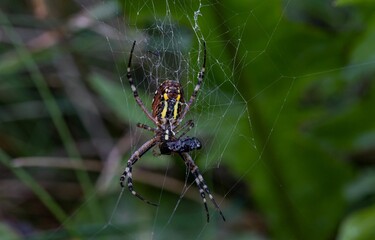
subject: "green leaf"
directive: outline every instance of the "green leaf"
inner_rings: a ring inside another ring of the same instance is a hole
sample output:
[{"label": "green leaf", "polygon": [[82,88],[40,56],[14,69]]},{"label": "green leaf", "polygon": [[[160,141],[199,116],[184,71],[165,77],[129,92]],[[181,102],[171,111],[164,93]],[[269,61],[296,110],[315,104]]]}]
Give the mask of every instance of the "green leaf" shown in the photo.
[{"label": "green leaf", "polygon": [[374,5],[375,2],[372,0],[336,0],[335,3],[336,6],[343,6],[359,4],[370,4]]},{"label": "green leaf", "polygon": [[344,240],[362,240],[373,239],[375,235],[375,205],[364,209],[354,213],[347,218],[344,222],[339,232],[339,238],[337,239]]},{"label": "green leaf", "polygon": [[13,240],[22,239],[18,236],[17,236],[15,232],[6,225],[4,224],[0,224],[0,233],[1,239],[6,240]]},{"label": "green leaf", "polygon": [[[94,74],[90,76],[89,84],[99,93],[103,100],[114,113],[120,118],[134,125],[140,122],[143,123],[148,124],[149,121],[142,112],[135,101],[133,95],[127,82],[123,83],[126,84],[124,87],[120,84],[120,80],[116,83],[107,79],[103,76],[98,74]],[[148,105],[147,103],[151,101],[139,91],[140,97],[147,107]]]},{"label": "green leaf", "polygon": [[355,79],[359,77],[363,77],[364,75],[368,75],[374,73],[373,63],[375,62],[375,45],[373,44],[375,41],[375,17],[371,17],[365,24],[365,30],[362,35],[359,36],[355,46],[354,47],[350,57],[350,64],[354,67],[349,68],[345,71],[346,75],[350,77]]}]

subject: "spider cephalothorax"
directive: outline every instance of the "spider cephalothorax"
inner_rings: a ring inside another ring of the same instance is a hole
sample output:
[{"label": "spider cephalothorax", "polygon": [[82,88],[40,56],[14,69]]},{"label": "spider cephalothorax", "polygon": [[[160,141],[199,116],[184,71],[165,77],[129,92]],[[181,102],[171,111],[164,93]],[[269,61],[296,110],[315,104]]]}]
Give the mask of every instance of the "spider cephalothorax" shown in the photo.
[{"label": "spider cephalothorax", "polygon": [[225,219],[218,205],[209,190],[203,178],[189,153],[191,151],[201,148],[202,144],[196,137],[182,137],[195,125],[191,119],[184,124],[180,125],[195,99],[202,83],[204,76],[206,60],[206,49],[205,42],[203,42],[204,55],[203,62],[203,66],[201,70],[198,74],[198,82],[189,100],[189,102],[185,103],[183,91],[181,84],[177,81],[169,80],[162,82],[155,92],[152,104],[152,115],[144,105],[138,94],[137,89],[134,84],[131,72],[131,61],[136,41],[134,41],[130,54],[127,71],[127,77],[129,81],[132,92],[136,101],[146,115],[156,126],[155,128],[139,123],[137,126],[154,133],[153,138],[149,140],[133,153],[129,159],[126,167],[120,179],[120,183],[123,188],[125,180],[127,178],[127,185],[129,190],[133,195],[146,202],[152,205],[157,205],[145,199],[134,190],[132,179],[132,167],[139,158],[154,146],[158,146],[161,154],[168,154],[177,153],[182,157],[187,167],[195,179],[197,185],[206,210],[207,218],[209,222],[209,214],[206,199],[206,193],[222,217],[225,222]]}]

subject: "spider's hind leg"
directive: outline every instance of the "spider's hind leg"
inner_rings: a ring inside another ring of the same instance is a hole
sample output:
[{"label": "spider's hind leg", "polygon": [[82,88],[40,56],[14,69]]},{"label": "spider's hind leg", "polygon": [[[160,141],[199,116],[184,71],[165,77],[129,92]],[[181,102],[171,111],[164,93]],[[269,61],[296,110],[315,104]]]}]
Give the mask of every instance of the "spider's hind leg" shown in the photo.
[{"label": "spider's hind leg", "polygon": [[137,197],[143,201],[149,204],[154,206],[158,206],[158,204],[149,201],[144,198],[134,190],[132,178],[132,167],[141,156],[154,146],[157,142],[157,138],[153,138],[142,145],[138,150],[134,152],[130,158],[127,163],[127,166],[124,171],[121,177],[120,178],[120,183],[121,187],[124,187],[124,183],[127,178],[127,186],[129,190],[132,194],[133,195]]},{"label": "spider's hind leg", "polygon": [[195,178],[195,181],[199,189],[200,194],[205,207],[206,212],[207,216],[207,222],[209,222],[209,214],[206,201],[205,193],[208,195],[211,201],[215,207],[219,212],[224,222],[226,220],[219,206],[216,202],[214,198],[211,194],[204,180],[202,175],[200,173],[198,167],[197,167],[189,154],[185,152],[183,152],[179,154],[184,160],[186,165]]},{"label": "spider's hind leg", "polygon": [[120,183],[121,187],[124,187],[124,182],[127,177],[127,185],[129,190],[132,194],[148,204],[155,206],[158,206],[158,204],[151,202],[147,200],[135,191],[133,186],[132,175],[132,166],[131,162],[128,162],[128,164],[125,170],[120,179]]}]

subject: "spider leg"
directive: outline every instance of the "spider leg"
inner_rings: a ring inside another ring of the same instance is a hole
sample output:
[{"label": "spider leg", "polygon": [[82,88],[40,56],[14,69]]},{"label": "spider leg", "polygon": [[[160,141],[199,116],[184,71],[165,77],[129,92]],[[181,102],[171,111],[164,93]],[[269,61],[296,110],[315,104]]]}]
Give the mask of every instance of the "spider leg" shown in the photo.
[{"label": "spider leg", "polygon": [[186,114],[189,110],[191,106],[195,100],[198,92],[200,88],[204,78],[206,62],[206,44],[204,40],[203,43],[203,52],[204,50],[203,65],[201,70],[198,74],[198,82],[195,87],[193,93],[190,98],[189,102],[185,105],[183,112],[181,113],[179,122],[181,122],[184,118]]},{"label": "spider leg", "polygon": [[219,212],[219,213],[224,221],[226,221],[226,220],[219,206],[216,202],[214,198],[211,194],[204,180],[202,175],[200,173],[198,168],[192,159],[190,155],[186,152],[182,152],[178,154],[184,159],[186,165],[195,178],[195,181],[199,189],[201,197],[205,207],[207,216],[207,222],[209,222],[209,214],[206,202],[205,193],[208,195],[211,201],[215,207]]},{"label": "spider leg", "polygon": [[145,124],[139,123],[137,123],[137,127],[150,131],[156,133],[157,131],[157,129],[151,127]]},{"label": "spider leg", "polygon": [[157,122],[146,108],[144,104],[139,96],[137,89],[134,84],[133,79],[131,72],[131,63],[136,41],[134,41],[132,46],[129,58],[127,69],[127,77],[132,91],[135,99],[137,103],[150,120],[152,120],[156,125],[157,123]]},{"label": "spider leg", "polygon": [[187,121],[184,125],[181,126],[180,124],[175,130],[175,132],[176,134],[183,130],[184,130],[178,138],[181,138],[183,136],[194,127],[194,123],[193,120],[191,120]]},{"label": "spider leg", "polygon": [[192,173],[195,179],[195,181],[199,189],[200,194],[205,208],[207,218],[207,222],[209,222],[210,217],[208,208],[206,199],[205,194],[204,188],[202,187],[202,183],[199,178],[200,174],[196,166],[195,169],[191,170]]},{"label": "spider leg", "polygon": [[145,153],[154,146],[155,146],[157,142],[157,138],[153,138],[142,145],[138,150],[134,152],[127,162],[127,166],[124,171],[121,177],[120,178],[120,183],[121,187],[124,187],[124,182],[127,177],[127,185],[129,190],[132,194],[140,199],[145,202],[151,205],[157,206],[158,205],[149,201],[144,198],[134,190],[132,179],[132,167],[136,162],[137,160],[141,158],[144,153]]}]

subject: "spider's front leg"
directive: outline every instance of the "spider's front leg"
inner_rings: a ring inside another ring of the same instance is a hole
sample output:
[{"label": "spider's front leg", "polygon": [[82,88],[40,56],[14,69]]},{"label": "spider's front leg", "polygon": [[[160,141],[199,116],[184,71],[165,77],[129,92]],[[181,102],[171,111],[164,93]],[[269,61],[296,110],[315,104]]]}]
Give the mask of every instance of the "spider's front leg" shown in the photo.
[{"label": "spider's front leg", "polygon": [[136,162],[137,160],[141,158],[143,154],[156,145],[157,141],[157,138],[153,138],[142,145],[138,150],[134,152],[127,162],[127,166],[124,171],[121,177],[120,178],[120,183],[121,187],[124,187],[124,182],[126,178],[127,180],[127,185],[130,192],[135,196],[147,203],[154,206],[158,206],[158,205],[154,203],[149,201],[144,198],[134,190],[132,179],[132,167]]},{"label": "spider's front leg", "polygon": [[187,112],[190,110],[191,106],[195,100],[202,84],[204,77],[205,73],[206,61],[206,44],[203,40],[203,54],[204,52],[203,61],[203,65],[200,72],[198,74],[198,81],[194,89],[193,93],[190,98],[189,102],[185,105],[185,107],[180,116],[179,121],[180,122],[183,120]]},{"label": "spider's front leg", "polygon": [[129,82],[134,97],[137,103],[138,104],[149,119],[156,124],[157,124],[157,122],[147,109],[139,96],[136,86],[134,84],[131,70],[131,66],[132,58],[134,50],[136,43],[136,41],[134,41],[132,46],[128,62],[127,73],[128,82]]}]

